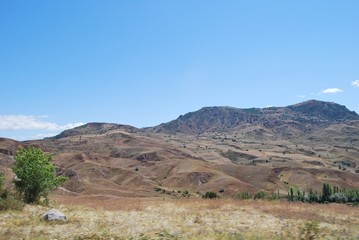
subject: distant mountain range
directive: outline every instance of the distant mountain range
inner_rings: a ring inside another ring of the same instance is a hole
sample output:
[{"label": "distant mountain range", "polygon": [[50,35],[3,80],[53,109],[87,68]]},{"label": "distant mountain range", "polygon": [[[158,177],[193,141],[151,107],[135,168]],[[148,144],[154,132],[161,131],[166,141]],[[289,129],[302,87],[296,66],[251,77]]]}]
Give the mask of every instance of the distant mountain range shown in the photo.
[{"label": "distant mountain range", "polygon": [[326,127],[331,124],[355,120],[359,120],[359,116],[356,112],[348,110],[345,106],[330,102],[326,102],[314,100],[311,100],[285,107],[251,108],[243,109],[231,107],[205,107],[197,111],[188,113],[180,116],[175,120],[153,127],[142,129],[137,129],[131,126],[112,123],[89,123],[73,129],[67,130],[53,138],[59,138],[78,135],[89,134],[98,134],[117,129],[123,129],[131,131],[147,131],[161,133],[170,133],[199,134],[210,132],[225,132],[237,129],[244,126],[251,125],[276,129],[283,126],[290,126],[296,129],[304,131],[308,128]]}]

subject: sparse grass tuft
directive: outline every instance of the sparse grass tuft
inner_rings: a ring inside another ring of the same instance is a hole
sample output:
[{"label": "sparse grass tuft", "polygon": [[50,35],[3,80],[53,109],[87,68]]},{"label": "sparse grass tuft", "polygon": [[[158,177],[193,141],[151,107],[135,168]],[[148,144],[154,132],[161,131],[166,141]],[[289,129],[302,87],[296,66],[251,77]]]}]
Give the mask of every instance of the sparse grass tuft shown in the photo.
[{"label": "sparse grass tuft", "polygon": [[301,227],[299,232],[300,234],[300,239],[305,240],[311,240],[318,239],[320,236],[321,228],[320,230],[319,224],[318,222],[314,222],[308,221],[309,222],[305,222],[303,227]]}]

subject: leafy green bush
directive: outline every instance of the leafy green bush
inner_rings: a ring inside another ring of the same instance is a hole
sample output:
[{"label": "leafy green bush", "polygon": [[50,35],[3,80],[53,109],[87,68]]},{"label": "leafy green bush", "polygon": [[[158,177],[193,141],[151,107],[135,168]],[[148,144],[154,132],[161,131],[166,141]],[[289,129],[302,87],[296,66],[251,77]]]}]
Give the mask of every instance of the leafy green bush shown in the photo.
[{"label": "leafy green bush", "polygon": [[254,199],[264,199],[267,195],[267,193],[263,191],[259,191],[261,192],[257,192],[254,196]]},{"label": "leafy green bush", "polygon": [[65,177],[60,177],[56,176],[55,170],[55,166],[50,162],[52,155],[44,153],[41,149],[31,147],[24,148],[20,148],[15,157],[16,162],[13,167],[13,170],[17,177],[14,182],[16,189],[26,204],[27,203],[39,203],[41,197],[44,197],[47,203],[47,197],[51,190],[59,186],[69,178]]},{"label": "leafy green bush", "polygon": [[213,199],[218,198],[218,197],[217,193],[213,192],[206,192],[206,194],[201,196],[203,197],[201,198],[208,199]]}]

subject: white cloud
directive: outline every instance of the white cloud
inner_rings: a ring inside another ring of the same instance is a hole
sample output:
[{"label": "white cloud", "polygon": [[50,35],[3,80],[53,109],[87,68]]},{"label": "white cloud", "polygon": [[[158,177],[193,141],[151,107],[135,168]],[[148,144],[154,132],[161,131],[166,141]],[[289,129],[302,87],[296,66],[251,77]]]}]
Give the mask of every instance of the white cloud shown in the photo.
[{"label": "white cloud", "polygon": [[57,132],[52,132],[50,133],[40,133],[32,135],[25,135],[15,136],[17,135],[6,136],[6,138],[8,138],[13,139],[18,141],[33,140],[42,139],[44,138],[56,136],[59,133]]},{"label": "white cloud", "polygon": [[0,130],[38,130],[57,131],[61,131],[79,126],[85,124],[80,122],[76,123],[71,123],[64,125],[59,125],[55,123],[48,122],[40,120],[40,118],[46,118],[47,116],[20,115],[19,115],[0,115]]},{"label": "white cloud", "polygon": [[354,82],[353,80],[351,84],[356,87],[359,87],[359,80],[355,80]]},{"label": "white cloud", "polygon": [[298,95],[298,98],[303,99],[307,98],[306,97],[306,95]]},{"label": "white cloud", "polygon": [[55,133],[41,133],[37,134],[28,138],[32,139],[42,139],[48,137],[52,137],[58,135]]},{"label": "white cloud", "polygon": [[322,93],[327,94],[333,94],[343,92],[343,90],[338,88],[330,88],[323,90]]}]

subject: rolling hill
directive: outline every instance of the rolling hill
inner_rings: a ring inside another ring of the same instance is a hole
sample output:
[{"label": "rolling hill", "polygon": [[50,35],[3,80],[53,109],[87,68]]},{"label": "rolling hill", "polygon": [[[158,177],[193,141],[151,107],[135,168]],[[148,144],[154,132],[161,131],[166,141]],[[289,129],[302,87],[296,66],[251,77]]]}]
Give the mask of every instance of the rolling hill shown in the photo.
[{"label": "rolling hill", "polygon": [[359,115],[338,104],[312,100],[291,106],[281,107],[240,109],[229,107],[206,107],[194,112],[186,114],[173,121],[149,128],[140,129],[130,126],[108,123],[89,123],[79,127],[65,131],[55,137],[34,141],[17,142],[9,139],[0,139],[0,166],[10,177],[12,173],[10,169],[16,148],[21,145],[37,146],[54,155],[53,159],[58,168],[58,174],[67,176],[71,179],[55,194],[79,196],[90,196],[110,198],[115,197],[180,197],[186,189],[193,195],[200,195],[208,191],[220,192],[224,196],[234,196],[239,192],[256,192],[261,191],[278,192],[285,195],[290,187],[294,186],[307,191],[311,188],[320,191],[323,182],[346,188],[359,188]]}]

